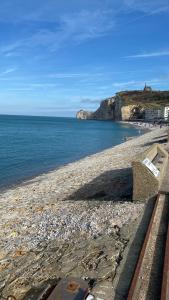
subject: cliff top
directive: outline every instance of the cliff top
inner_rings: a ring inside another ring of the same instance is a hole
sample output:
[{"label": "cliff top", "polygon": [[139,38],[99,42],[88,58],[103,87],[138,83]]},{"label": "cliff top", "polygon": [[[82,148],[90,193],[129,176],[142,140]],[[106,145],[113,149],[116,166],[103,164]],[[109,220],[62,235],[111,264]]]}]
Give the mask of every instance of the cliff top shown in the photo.
[{"label": "cliff top", "polygon": [[151,107],[157,107],[169,105],[169,91],[144,91],[134,90],[132,91],[123,91],[116,94],[118,97],[118,95],[124,100],[124,104],[127,105],[139,105],[150,108]]}]

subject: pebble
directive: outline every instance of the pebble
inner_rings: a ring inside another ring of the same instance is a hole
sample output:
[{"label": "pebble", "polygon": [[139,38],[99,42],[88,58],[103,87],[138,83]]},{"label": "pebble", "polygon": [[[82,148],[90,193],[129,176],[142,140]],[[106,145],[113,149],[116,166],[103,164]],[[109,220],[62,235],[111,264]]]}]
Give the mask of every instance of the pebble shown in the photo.
[{"label": "pebble", "polygon": [[94,300],[95,299],[93,295],[88,295],[86,299],[87,300]]},{"label": "pebble", "polygon": [[[119,145],[65,166],[51,172],[39,176],[22,184],[0,193],[0,259],[13,259],[13,263],[7,264],[0,275],[5,284],[0,290],[4,298],[10,293],[16,292],[17,300],[22,299],[24,295],[32,286],[32,282],[38,286],[42,282],[51,278],[59,278],[71,274],[81,276],[86,278],[104,280],[115,273],[119,259],[127,244],[127,238],[121,236],[122,229],[133,223],[143,213],[144,203],[132,203],[131,184],[131,162],[135,155],[146,149],[151,141],[159,140],[166,133],[165,129],[158,129]],[[67,254],[71,263],[63,269],[62,258]],[[100,249],[94,252],[95,248]],[[41,254],[39,258],[37,253]]]}]

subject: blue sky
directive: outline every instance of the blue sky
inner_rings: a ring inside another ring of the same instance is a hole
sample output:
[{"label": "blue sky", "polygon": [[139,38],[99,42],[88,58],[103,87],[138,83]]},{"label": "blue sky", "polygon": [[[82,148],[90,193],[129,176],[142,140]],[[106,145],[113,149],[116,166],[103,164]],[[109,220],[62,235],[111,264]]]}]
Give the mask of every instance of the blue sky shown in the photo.
[{"label": "blue sky", "polygon": [[155,89],[169,90],[169,0],[60,0],[1,0],[0,7],[0,53],[1,57],[0,72],[0,114],[15,114],[61,116],[74,116],[77,110],[81,108],[92,110],[96,109],[100,100],[110,96],[119,91],[133,89],[142,89],[145,81]]}]

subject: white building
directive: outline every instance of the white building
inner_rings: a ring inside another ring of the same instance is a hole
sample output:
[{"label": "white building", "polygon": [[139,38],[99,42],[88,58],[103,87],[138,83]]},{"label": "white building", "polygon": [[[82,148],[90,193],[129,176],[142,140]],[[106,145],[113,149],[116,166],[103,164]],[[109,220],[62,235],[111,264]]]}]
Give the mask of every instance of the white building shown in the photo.
[{"label": "white building", "polygon": [[145,120],[154,120],[161,119],[162,117],[162,111],[163,110],[154,108],[152,109],[146,109],[145,112]]},{"label": "white building", "polygon": [[159,108],[147,109],[145,111],[145,120],[159,120],[157,119],[169,120],[169,107],[163,107]]},{"label": "white building", "polygon": [[164,118],[165,120],[169,120],[169,107],[165,107],[164,110]]}]

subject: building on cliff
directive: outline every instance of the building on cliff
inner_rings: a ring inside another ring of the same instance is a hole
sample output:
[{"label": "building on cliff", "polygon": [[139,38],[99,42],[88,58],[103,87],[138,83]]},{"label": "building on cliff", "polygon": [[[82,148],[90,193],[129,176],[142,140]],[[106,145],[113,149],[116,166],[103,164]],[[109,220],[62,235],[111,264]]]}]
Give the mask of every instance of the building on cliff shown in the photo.
[{"label": "building on cliff", "polygon": [[152,90],[153,89],[149,86],[147,86],[146,82],[143,90],[145,92],[151,92]]}]

